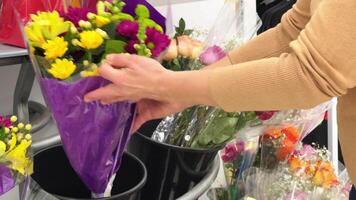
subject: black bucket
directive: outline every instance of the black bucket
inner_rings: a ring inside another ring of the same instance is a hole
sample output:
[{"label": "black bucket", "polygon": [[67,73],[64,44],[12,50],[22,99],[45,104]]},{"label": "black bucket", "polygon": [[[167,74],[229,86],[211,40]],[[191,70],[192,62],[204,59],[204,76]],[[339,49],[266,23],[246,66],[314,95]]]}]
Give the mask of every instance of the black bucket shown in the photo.
[{"label": "black bucket", "polygon": [[151,136],[161,120],[154,120],[143,125],[132,137],[127,150],[135,155],[144,162],[148,172],[147,183],[142,190],[142,200],[172,200],[177,198],[188,192],[191,189],[207,175],[214,163],[214,160],[220,148],[212,149],[193,149],[166,144],[155,141],[151,139]]},{"label": "black bucket", "polygon": [[[43,150],[37,153],[34,158],[34,173],[31,177],[30,190],[31,188],[30,199],[61,199],[65,200],[86,199],[91,199],[91,193],[77,175],[71,166],[65,154],[61,145],[56,145]],[[100,199],[125,200],[135,200],[140,199],[140,191],[146,182],[147,174],[146,168],[142,162],[132,154],[125,152],[122,159],[122,163],[114,182],[112,190],[112,196],[108,198],[102,198]]]}]

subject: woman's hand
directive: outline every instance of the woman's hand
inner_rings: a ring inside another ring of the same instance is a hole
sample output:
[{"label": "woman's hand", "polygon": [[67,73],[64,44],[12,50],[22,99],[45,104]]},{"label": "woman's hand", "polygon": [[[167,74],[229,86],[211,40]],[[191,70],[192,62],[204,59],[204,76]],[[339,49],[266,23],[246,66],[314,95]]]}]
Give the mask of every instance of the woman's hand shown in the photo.
[{"label": "woman's hand", "polygon": [[165,78],[170,76],[172,72],[166,69],[159,63],[155,60],[135,55],[123,54],[119,54],[115,55],[109,55],[106,60],[99,69],[99,74],[104,78],[112,82],[113,83],[89,93],[84,97],[87,102],[99,100],[104,104],[108,104],[120,101],[129,101],[136,102],[142,99],[152,99],[158,101],[165,101],[169,100],[163,94],[166,92],[162,91],[166,88],[164,82]]},{"label": "woman's hand", "polygon": [[99,100],[104,104],[108,104],[120,101],[126,101],[137,102],[137,107],[138,115],[134,124],[134,132],[145,122],[149,120],[163,117],[181,111],[186,108],[199,104],[214,106],[215,104],[209,92],[208,82],[209,70],[180,72],[175,72],[165,69],[160,63],[153,59],[148,58],[135,55],[123,54],[108,55],[105,63],[99,68],[99,72],[102,77],[113,83],[89,93],[85,96],[85,101],[88,102]]}]

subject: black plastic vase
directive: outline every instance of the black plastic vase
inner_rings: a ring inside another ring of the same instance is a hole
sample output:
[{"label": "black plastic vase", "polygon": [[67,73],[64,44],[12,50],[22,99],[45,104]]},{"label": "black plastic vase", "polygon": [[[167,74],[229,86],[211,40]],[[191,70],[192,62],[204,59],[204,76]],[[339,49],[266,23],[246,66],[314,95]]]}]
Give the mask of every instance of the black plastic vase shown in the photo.
[{"label": "black plastic vase", "polygon": [[[43,200],[41,199],[52,200],[56,199],[65,200],[91,199],[91,192],[83,183],[72,168],[65,154],[61,145],[55,145],[57,146],[52,146],[37,153],[34,157],[34,173],[31,177],[29,200]],[[112,196],[107,198],[100,198],[107,200],[136,200],[140,199],[140,191],[146,182],[147,172],[143,163],[133,155],[125,152],[122,159],[122,164],[114,181],[112,192]]]},{"label": "black plastic vase", "polygon": [[128,146],[128,151],[135,155],[144,162],[148,172],[147,183],[141,192],[142,196],[141,200],[172,200],[177,198],[188,192],[191,189],[207,175],[213,164],[219,148],[213,149],[194,149],[176,146],[158,142],[151,139],[151,136],[161,120],[155,120],[146,123],[141,127],[137,133],[133,135]]}]

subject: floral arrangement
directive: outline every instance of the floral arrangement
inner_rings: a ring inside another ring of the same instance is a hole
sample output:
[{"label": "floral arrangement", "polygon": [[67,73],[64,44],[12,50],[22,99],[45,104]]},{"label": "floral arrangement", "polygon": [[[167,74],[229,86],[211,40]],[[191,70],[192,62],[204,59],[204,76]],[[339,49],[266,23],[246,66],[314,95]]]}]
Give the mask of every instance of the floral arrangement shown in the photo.
[{"label": "floral arrangement", "polygon": [[[137,5],[135,12],[135,17],[122,11],[126,3],[119,0],[113,0],[112,3],[105,1],[99,1],[96,9],[70,7],[67,13],[61,13],[61,16],[57,11],[49,12],[40,12],[36,15],[31,15],[31,21],[26,25],[25,30],[30,46],[32,52],[41,66],[41,72],[45,77],[54,78],[61,80],[65,80],[79,76],[82,77],[94,76],[98,75],[97,71],[98,65],[108,54],[115,53],[128,53],[141,55],[151,57],[158,57],[169,45],[169,38],[163,32],[163,28],[150,18],[149,10],[143,5]],[[49,23],[44,25],[44,20]]]},{"label": "floral arrangement", "polygon": [[1,181],[0,188],[0,195],[4,194],[10,190],[18,183],[22,182],[24,178],[32,174],[33,168],[33,163],[29,155],[28,150],[32,142],[32,138],[30,134],[31,128],[32,128],[31,124],[26,124],[17,121],[17,117],[15,116],[10,117],[0,116],[0,177]]},{"label": "floral arrangement", "polygon": [[276,126],[272,126],[265,129],[261,139],[261,147],[260,151],[261,161],[261,167],[268,169],[273,169],[281,162],[285,161],[292,152],[293,152],[301,137],[301,135],[297,127],[293,125],[285,125],[280,127]]},{"label": "floral arrangement", "polygon": [[98,102],[85,103],[84,94],[101,87],[106,86],[111,83],[98,75],[98,69],[108,54],[123,53],[135,54],[153,58],[158,58],[160,54],[166,50],[170,43],[169,37],[164,34],[165,18],[145,0],[114,0],[110,1],[93,1],[89,4],[76,3],[76,7],[70,7],[64,11],[58,11],[39,12],[35,15],[31,15],[31,19],[25,26],[24,30],[28,40],[31,59],[48,107],[50,107],[61,137],[63,147],[73,168],[84,183],[92,192],[94,199],[111,196],[111,186],[120,165],[124,149],[130,137],[131,125],[134,119],[136,106],[133,102],[121,102],[108,105],[103,105]]},{"label": "floral arrangement", "polygon": [[266,193],[269,198],[268,199],[298,200],[313,199],[347,199],[352,186],[347,176],[343,179],[341,176],[339,177],[335,174],[334,169],[331,164],[328,151],[324,148],[319,148],[308,145],[304,145],[301,149],[295,151],[285,164],[280,165],[274,175],[277,178],[274,178],[275,182],[271,184]]}]

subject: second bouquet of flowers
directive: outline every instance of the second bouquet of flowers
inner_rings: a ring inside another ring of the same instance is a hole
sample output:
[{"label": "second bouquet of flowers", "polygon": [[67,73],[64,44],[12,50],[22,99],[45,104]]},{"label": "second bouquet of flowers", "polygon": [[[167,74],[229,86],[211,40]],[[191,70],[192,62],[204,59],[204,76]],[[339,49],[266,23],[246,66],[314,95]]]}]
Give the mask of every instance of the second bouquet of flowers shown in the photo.
[{"label": "second bouquet of flowers", "polygon": [[133,1],[112,0],[114,1],[98,1],[95,7],[70,7],[64,11],[41,12],[31,16],[31,19],[24,29],[29,43],[30,55],[44,95],[48,106],[52,109],[53,117],[59,130],[64,149],[72,166],[81,179],[92,192],[94,197],[103,197],[110,196],[110,185],[120,165],[121,159],[125,146],[128,141],[135,112],[135,104],[130,102],[122,102],[109,105],[103,105],[98,102],[87,103],[82,99],[86,93],[111,83],[98,76],[98,67],[108,54],[119,53],[128,53],[151,57],[157,57],[169,44],[169,39],[164,33],[164,25],[165,19],[151,6],[145,0]]}]

